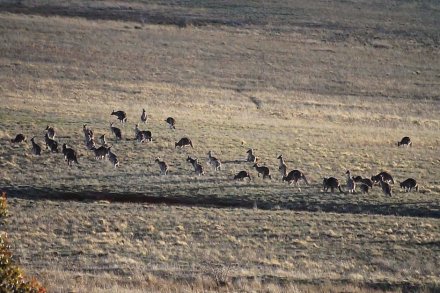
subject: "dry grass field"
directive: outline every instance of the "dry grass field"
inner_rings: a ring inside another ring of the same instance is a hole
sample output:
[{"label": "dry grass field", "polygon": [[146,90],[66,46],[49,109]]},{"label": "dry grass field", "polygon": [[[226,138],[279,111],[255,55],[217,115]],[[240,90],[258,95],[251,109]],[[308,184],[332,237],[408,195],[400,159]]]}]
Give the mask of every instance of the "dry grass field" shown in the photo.
[{"label": "dry grass field", "polygon": [[[240,5],[227,1],[48,1],[0,2],[0,189],[8,192],[11,216],[7,230],[19,263],[54,292],[111,292],[180,291],[348,292],[438,290],[440,285],[440,61],[440,4],[435,1],[252,1],[240,1]],[[335,176],[345,185],[345,170],[368,177],[386,169],[395,177],[392,197],[385,197],[376,185],[368,195],[322,192],[322,177]],[[56,127],[58,143],[67,143],[79,153],[79,165],[68,167],[61,154],[51,154],[45,150],[40,158],[31,154],[31,143],[11,144],[10,139],[20,132],[44,146],[44,130],[48,124]],[[105,133],[121,163],[116,169],[107,160],[98,162],[84,145],[82,127],[86,123],[98,136]],[[289,170],[298,169],[304,172],[311,184],[300,189],[281,181],[276,156],[283,154]],[[109,129],[112,109],[127,111],[128,122],[122,127],[123,141],[115,141]],[[263,180],[245,159],[248,148],[253,148],[261,163],[271,168],[273,180]],[[134,125],[140,122],[141,108],[145,108],[150,120],[139,128],[151,130],[154,141],[142,144],[134,140]],[[419,183],[419,192],[404,193],[397,182],[413,176]],[[206,175],[198,177],[186,161],[187,155],[198,157],[204,166]],[[223,162],[223,170],[215,171],[205,163],[209,149]],[[162,177],[154,160],[159,156],[170,164],[170,174]],[[195,148],[174,149],[174,142],[185,136],[191,137]],[[238,182],[231,179],[239,170],[249,170],[254,180]],[[397,140],[409,135],[413,142],[412,148],[397,147]],[[169,115],[176,119],[176,130],[170,130],[164,121]]]}]

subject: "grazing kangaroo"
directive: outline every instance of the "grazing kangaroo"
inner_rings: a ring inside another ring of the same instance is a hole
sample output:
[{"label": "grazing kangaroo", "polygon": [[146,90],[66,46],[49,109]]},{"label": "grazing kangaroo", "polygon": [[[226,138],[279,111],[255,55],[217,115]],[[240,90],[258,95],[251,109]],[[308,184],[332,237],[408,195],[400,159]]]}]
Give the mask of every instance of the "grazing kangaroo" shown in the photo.
[{"label": "grazing kangaroo", "polygon": [[118,116],[117,117],[117,119],[120,120],[121,123],[125,123],[127,121],[127,117],[125,112],[120,110],[118,111],[113,110],[111,114],[112,115]]},{"label": "grazing kangaroo", "polygon": [[300,187],[299,186],[299,180],[303,180],[306,184],[307,185],[309,185],[308,181],[305,176],[301,171],[297,170],[292,170],[286,175],[288,176],[283,176],[283,181],[287,181],[289,184],[290,186],[293,182],[294,184],[294,185],[298,187],[299,191],[301,191]]},{"label": "grazing kangaroo", "polygon": [[371,179],[367,178],[363,178],[360,176],[355,176],[357,177],[353,177],[354,181],[357,183],[365,184],[366,185],[370,188],[374,187],[373,186],[373,181]]},{"label": "grazing kangaroo", "polygon": [[171,117],[169,117],[164,121],[166,121],[170,129],[175,129],[175,119]]},{"label": "grazing kangaroo", "polygon": [[101,146],[98,148],[94,147],[90,149],[94,152],[95,158],[96,160],[100,159],[104,159],[106,155],[108,155],[110,148],[104,147],[106,146]]},{"label": "grazing kangaroo", "polygon": [[192,149],[193,147],[192,141],[189,138],[185,137],[182,138],[178,141],[180,142],[175,142],[175,147],[177,147],[181,148],[187,146],[191,146]]},{"label": "grazing kangaroo", "polygon": [[374,184],[378,184],[382,178],[383,181],[386,182],[393,184],[394,184],[394,181],[392,176],[387,172],[382,172],[376,175],[371,177],[371,179]]},{"label": "grazing kangaroo", "polygon": [[409,192],[414,188],[417,192],[418,190],[418,185],[415,179],[411,178],[409,178],[404,181],[400,183],[400,188],[404,188],[405,192]]},{"label": "grazing kangaroo", "polygon": [[17,143],[26,142],[26,138],[25,135],[24,135],[20,133],[19,135],[18,133],[14,139],[11,139],[11,143]]},{"label": "grazing kangaroo", "polygon": [[102,146],[108,145],[107,144],[107,143],[106,139],[105,134],[104,134],[100,136],[99,139]]},{"label": "grazing kangaroo", "polygon": [[338,188],[341,193],[343,193],[343,192],[340,186],[338,179],[337,179],[333,177],[326,178],[326,176],[323,180],[323,189],[326,193],[330,187],[330,189],[333,194],[335,188]]},{"label": "grazing kangaroo", "polygon": [[40,156],[41,154],[41,146],[36,143],[35,144],[34,138],[36,137],[32,137],[31,139],[32,145],[32,153],[35,155]]},{"label": "grazing kangaroo", "polygon": [[58,142],[50,138],[48,133],[45,134],[45,138],[46,148],[48,149],[52,152],[56,152],[57,153],[59,152],[58,147]]},{"label": "grazing kangaroo", "polygon": [[208,164],[209,164],[217,171],[221,170],[221,162],[216,157],[212,156],[212,151],[210,150],[207,155],[208,155]]},{"label": "grazing kangaroo", "polygon": [[45,130],[47,131],[47,133],[49,138],[54,139],[55,139],[55,132],[54,128],[48,125],[47,126]]},{"label": "grazing kangaroo", "polygon": [[64,155],[65,160],[66,160],[69,166],[71,166],[74,161],[77,164],[79,164],[77,159],[77,155],[76,151],[71,148],[68,148],[66,144],[64,143],[62,147],[62,151]]},{"label": "grazing kangaroo", "polygon": [[411,147],[412,145],[412,143],[410,137],[405,136],[405,137],[402,138],[401,141],[400,141],[397,143],[398,147],[402,145],[403,146]]},{"label": "grazing kangaroo", "polygon": [[110,123],[110,128],[111,132],[115,135],[115,139],[117,140],[121,140],[122,138],[121,130],[118,128],[113,126],[114,122]]},{"label": "grazing kangaroo", "polygon": [[193,157],[188,156],[186,161],[190,163],[191,163],[194,168],[195,173],[199,176],[204,175],[204,173],[203,166],[199,163],[197,159],[191,158]]},{"label": "grazing kangaroo", "polygon": [[282,178],[286,177],[287,175],[287,167],[284,161],[283,156],[284,155],[280,155],[276,158],[279,160],[279,171],[280,173]]},{"label": "grazing kangaroo", "polygon": [[347,180],[346,186],[348,191],[348,193],[354,193],[356,188],[356,184],[355,181],[351,175],[351,173],[348,169],[346,172]]},{"label": "grazing kangaroo", "polygon": [[380,176],[380,178],[379,182],[381,187],[384,194],[390,196],[391,198],[392,194],[392,189],[390,184],[384,181],[384,176]]},{"label": "grazing kangaroo", "polygon": [[369,186],[367,184],[361,183],[360,182],[359,187],[360,189],[363,194],[367,193],[368,195],[369,191]]},{"label": "grazing kangaroo", "polygon": [[167,163],[163,161],[158,157],[155,160],[155,162],[159,165],[160,169],[160,174],[163,175],[167,175],[168,171],[169,171]]},{"label": "grazing kangaroo", "polygon": [[256,163],[253,166],[256,170],[259,178],[261,173],[262,174],[264,180],[267,176],[270,180],[271,178],[270,171],[268,167],[264,166],[258,166],[258,164]]},{"label": "grazing kangaroo", "polygon": [[109,161],[113,164],[114,168],[119,167],[119,162],[116,155],[112,152],[111,153],[111,148],[110,146],[107,150],[107,154]]},{"label": "grazing kangaroo", "polygon": [[249,182],[250,181],[252,180],[250,174],[246,171],[240,171],[234,176],[234,180],[243,180],[245,178],[249,178]]},{"label": "grazing kangaroo", "polygon": [[147,115],[145,109],[142,110],[141,118],[140,116],[141,122],[143,122],[145,125],[147,121]]},{"label": "grazing kangaroo", "polygon": [[247,157],[246,161],[248,162],[255,163],[259,160],[258,159],[253,153],[253,149],[252,148],[250,149],[246,152],[248,154]]}]

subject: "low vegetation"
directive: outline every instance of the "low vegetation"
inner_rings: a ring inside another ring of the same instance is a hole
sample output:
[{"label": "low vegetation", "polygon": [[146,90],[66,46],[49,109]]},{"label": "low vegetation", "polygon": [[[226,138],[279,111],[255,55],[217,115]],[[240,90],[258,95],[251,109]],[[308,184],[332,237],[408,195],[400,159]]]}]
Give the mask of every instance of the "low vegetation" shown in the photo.
[{"label": "low vegetation", "polygon": [[[21,5],[0,3],[0,87],[2,92],[0,110],[0,188],[11,194],[10,238],[21,264],[51,291],[140,291],[162,289],[169,292],[189,290],[331,291],[335,288],[348,291],[401,290],[433,290],[439,286],[438,232],[440,211],[439,150],[440,111],[439,96],[440,59],[438,27],[439,5],[433,2],[346,1],[322,2],[290,1],[286,3],[245,1],[241,4],[186,1],[170,5],[157,1],[102,1],[94,3],[79,1],[21,1]],[[368,178],[384,170],[394,175],[393,196],[388,198],[376,185],[368,194],[329,193],[322,190],[323,177],[335,176],[344,188],[346,171]],[[104,133],[120,164],[116,168],[107,160],[97,160],[84,143],[83,124],[93,129],[96,139]],[[61,153],[45,151],[44,134],[48,124],[55,127],[60,147],[64,142],[77,151],[79,164],[68,167]],[[277,157],[282,154],[289,171],[297,168],[305,174],[310,185],[301,184],[301,190],[281,180]],[[272,179],[258,177],[252,163],[244,161],[251,147],[262,166],[269,167]],[[419,191],[407,193],[397,183],[410,177],[417,180]],[[138,122],[140,130],[151,130],[152,142],[135,141],[135,126]],[[187,160],[188,156],[199,158],[206,174],[198,177]],[[209,150],[222,162],[220,172],[207,164]],[[33,137],[42,147],[42,156],[33,156],[29,140]],[[252,180],[234,181],[233,176],[243,169],[251,174]],[[181,137],[190,137],[194,147],[174,148]],[[160,175],[157,156],[169,164],[168,176]],[[124,126],[110,113],[122,109],[128,116]],[[110,130],[111,121],[122,130],[122,140],[116,141]],[[9,140],[19,133],[27,135],[28,143],[12,144]],[[411,137],[412,147],[397,147],[403,136]],[[175,130],[168,128],[166,117],[176,118]],[[146,124],[140,122],[143,107],[149,117]]]}]

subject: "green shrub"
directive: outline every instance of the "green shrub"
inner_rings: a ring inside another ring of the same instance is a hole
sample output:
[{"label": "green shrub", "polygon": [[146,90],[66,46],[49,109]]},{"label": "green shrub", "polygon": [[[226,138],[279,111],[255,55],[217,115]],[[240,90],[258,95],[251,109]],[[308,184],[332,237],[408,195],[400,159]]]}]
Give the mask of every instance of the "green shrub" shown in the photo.
[{"label": "green shrub", "polygon": [[[34,278],[27,280],[24,275],[21,269],[14,264],[12,260],[12,255],[9,249],[6,233],[2,230],[0,233],[0,293],[19,292],[32,292],[45,293],[46,289]],[[7,205],[6,194],[3,192],[0,198],[0,227],[5,227],[5,219],[7,215]]]}]

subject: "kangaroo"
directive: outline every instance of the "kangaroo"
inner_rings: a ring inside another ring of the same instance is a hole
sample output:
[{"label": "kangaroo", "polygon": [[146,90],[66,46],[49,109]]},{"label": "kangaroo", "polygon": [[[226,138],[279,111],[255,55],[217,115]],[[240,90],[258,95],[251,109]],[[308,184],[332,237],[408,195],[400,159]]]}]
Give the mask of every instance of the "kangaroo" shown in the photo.
[{"label": "kangaroo", "polygon": [[382,176],[382,180],[389,183],[394,184],[394,181],[392,176],[387,172],[382,172],[377,175],[371,177],[372,182],[376,184],[378,184],[380,181]]},{"label": "kangaroo", "polygon": [[405,192],[409,192],[414,188],[417,192],[418,190],[418,185],[415,179],[411,178],[409,178],[404,181],[400,183],[400,188],[404,188]]},{"label": "kangaroo", "polygon": [[356,184],[352,176],[351,177],[351,173],[348,169],[346,172],[347,179],[347,183],[346,186],[349,194],[350,193],[354,193],[356,188]]},{"label": "kangaroo", "polygon": [[198,160],[188,156],[187,160],[186,161],[192,164],[194,168],[195,173],[199,176],[204,174],[203,166],[198,162]]},{"label": "kangaroo", "polygon": [[47,133],[49,138],[54,139],[55,139],[55,129],[52,127],[48,125],[47,126],[45,130],[47,131]]},{"label": "kangaroo", "polygon": [[341,193],[343,193],[343,192],[340,186],[338,179],[337,179],[333,177],[326,178],[326,176],[323,180],[323,188],[324,192],[327,192],[330,187],[331,192],[333,193],[335,188],[338,188]]},{"label": "kangaroo", "polygon": [[360,183],[359,187],[361,191],[363,194],[367,193],[368,195],[369,191],[369,186],[367,184],[361,183]]},{"label": "kangaroo", "polygon": [[208,164],[209,164],[214,167],[215,170],[217,171],[221,170],[221,162],[217,158],[212,156],[212,151],[210,150],[207,155],[208,155]]},{"label": "kangaroo", "polygon": [[104,134],[100,136],[99,139],[102,146],[108,145],[107,144],[107,143],[106,139],[105,134]]},{"label": "kangaroo", "polygon": [[116,155],[112,152],[111,153],[111,148],[110,146],[107,150],[107,154],[109,161],[113,164],[114,168],[119,167],[119,162]]},{"label": "kangaroo", "polygon": [[261,173],[262,174],[264,180],[267,176],[270,180],[271,178],[270,171],[268,167],[264,166],[258,166],[258,165],[256,162],[253,166],[257,171],[258,176],[259,178]]},{"label": "kangaroo", "polygon": [[96,146],[94,138],[89,138],[87,142],[86,141],[86,145],[87,149],[91,150],[96,147]]},{"label": "kangaroo", "polygon": [[32,146],[32,153],[35,155],[40,156],[41,154],[41,146],[36,143],[35,143],[34,139],[36,138],[34,137],[31,138]]},{"label": "kangaroo", "polygon": [[280,173],[282,178],[287,176],[287,167],[284,161],[283,156],[284,155],[280,155],[276,158],[279,160],[279,171]]},{"label": "kangaroo", "polygon": [[250,181],[252,180],[250,174],[246,171],[240,171],[234,176],[234,180],[243,180],[245,178],[249,178],[249,182]]},{"label": "kangaroo", "polygon": [[136,124],[135,127],[135,137],[139,142],[152,141],[152,135],[150,131],[142,131],[138,128],[138,124]]},{"label": "kangaroo", "polygon": [[17,143],[26,142],[26,136],[20,133],[19,135],[18,133],[14,139],[11,139],[11,143]]},{"label": "kangaroo", "polygon": [[163,161],[158,157],[155,160],[156,164],[157,162],[160,168],[160,174],[163,175],[167,175],[167,174],[169,170],[167,163]]},{"label": "kangaroo", "polygon": [[94,152],[95,158],[96,160],[100,159],[104,159],[107,154],[108,156],[109,149],[111,149],[104,146],[100,146],[99,148],[94,147],[90,149]]},{"label": "kangaroo", "polygon": [[167,123],[170,129],[175,129],[175,119],[171,117],[169,117],[166,119],[165,120]]},{"label": "kangaroo", "polygon": [[246,161],[248,162],[255,163],[259,160],[258,159],[253,153],[253,149],[252,148],[250,149],[246,152],[248,154],[247,157]]},{"label": "kangaroo", "polygon": [[50,138],[48,133],[45,134],[45,138],[46,148],[48,149],[52,152],[56,152],[57,153],[59,152],[58,147],[58,142]]},{"label": "kangaroo", "polygon": [[125,123],[127,121],[127,117],[125,112],[123,111],[119,111],[121,110],[117,111],[113,110],[111,114],[112,115],[118,116],[117,117],[117,118],[121,123]]},{"label": "kangaroo", "polygon": [[292,170],[286,175],[288,176],[283,176],[282,182],[283,181],[287,181],[289,184],[290,186],[293,182],[294,184],[294,185],[298,187],[299,191],[301,191],[298,181],[303,179],[307,186],[308,185],[309,185],[308,181],[305,176],[301,171],[297,170]]},{"label": "kangaroo", "polygon": [[77,164],[79,164],[77,159],[77,155],[76,151],[71,148],[68,148],[66,144],[64,143],[62,147],[62,151],[64,155],[64,157],[70,167],[74,162]]},{"label": "kangaroo", "polygon": [[360,176],[355,176],[357,177],[353,177],[353,180],[357,183],[364,184],[368,186],[370,188],[374,187],[373,186],[373,181],[371,179],[367,178],[363,178]]},{"label": "kangaroo", "polygon": [[115,136],[116,141],[117,140],[121,140],[122,138],[121,130],[118,128],[113,126],[114,122],[110,123],[110,127],[111,131]]},{"label": "kangaroo", "polygon": [[402,145],[403,146],[411,147],[412,145],[411,138],[406,136],[402,138],[401,141],[397,142],[397,145],[398,147]]},{"label": "kangaroo", "polygon": [[147,115],[145,109],[142,110],[141,118],[140,116],[141,122],[143,122],[145,125],[147,121]]},{"label": "kangaroo", "polygon": [[182,138],[178,141],[180,142],[175,142],[175,147],[177,147],[181,148],[189,145],[189,147],[190,145],[192,149],[193,147],[192,141],[189,138],[185,137]]},{"label": "kangaroo", "polygon": [[391,198],[392,194],[392,189],[390,184],[384,181],[384,176],[381,175],[379,181],[379,183],[381,187],[384,194],[390,196]]},{"label": "kangaroo", "polygon": [[85,142],[87,145],[87,143],[90,138],[94,138],[94,135],[93,130],[87,127],[87,124],[83,124],[83,130],[85,138]]}]

